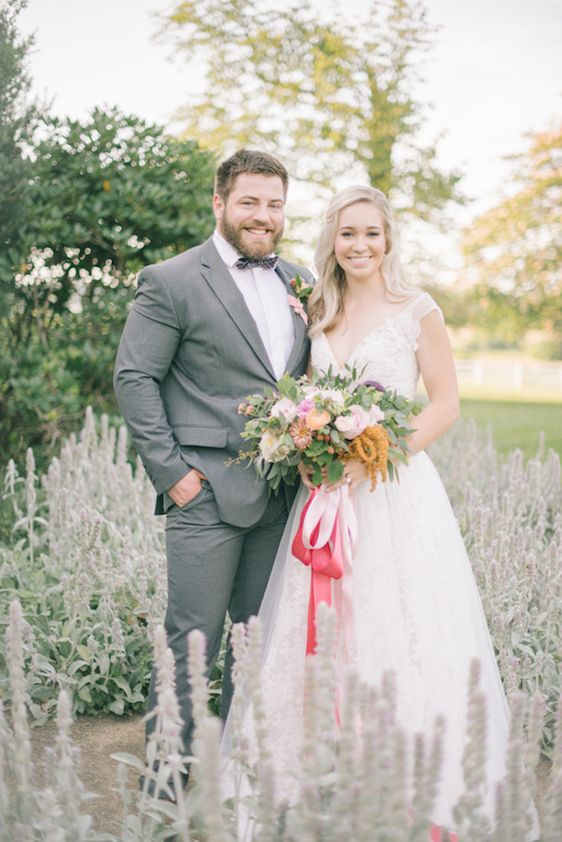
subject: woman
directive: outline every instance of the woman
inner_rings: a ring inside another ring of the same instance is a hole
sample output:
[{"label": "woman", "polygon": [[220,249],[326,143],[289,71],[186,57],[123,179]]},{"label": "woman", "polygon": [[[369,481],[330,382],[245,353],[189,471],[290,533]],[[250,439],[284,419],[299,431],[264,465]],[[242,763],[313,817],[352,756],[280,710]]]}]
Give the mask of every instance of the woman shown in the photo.
[{"label": "woman", "polygon": [[[440,478],[425,451],[459,416],[459,402],[453,359],[441,312],[430,296],[406,286],[401,276],[396,234],[389,205],[381,191],[366,187],[350,187],[337,194],[330,204],[315,254],[318,280],[309,302],[312,369],[344,371],[346,365],[406,396],[414,399],[420,373],[430,401],[413,422],[415,429],[409,439],[409,465],[399,467],[399,482],[379,482],[372,492],[363,462],[346,462],[342,481],[349,485],[357,517],[358,533],[353,559],[352,590],[353,661],[362,681],[378,686],[385,671],[394,670],[397,679],[398,719],[408,733],[432,734],[436,716],[444,715],[447,725],[440,792],[432,821],[455,828],[451,811],[463,789],[461,762],[466,730],[465,718],[469,664],[475,656],[482,662],[480,684],[486,696],[488,714],[487,767],[488,815],[493,816],[494,784],[504,776],[508,725],[508,710],[482,608],[462,539]],[[298,797],[293,774],[302,743],[304,676],[310,570],[293,557],[289,548],[308,491],[304,487],[297,497],[260,614],[266,626],[267,645],[262,675],[270,748],[274,758],[279,796]]]}]

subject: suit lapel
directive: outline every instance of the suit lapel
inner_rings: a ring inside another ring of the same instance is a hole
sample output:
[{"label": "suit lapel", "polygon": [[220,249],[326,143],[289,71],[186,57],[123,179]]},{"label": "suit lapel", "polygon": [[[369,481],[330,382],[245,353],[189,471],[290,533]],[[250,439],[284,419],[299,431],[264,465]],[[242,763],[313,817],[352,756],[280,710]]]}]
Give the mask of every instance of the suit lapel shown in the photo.
[{"label": "suit lapel", "polygon": [[[303,345],[307,339],[307,327],[301,316],[300,317],[291,306],[291,312],[294,331],[294,341],[292,349],[286,364],[286,370],[290,373],[300,358],[302,353]],[[287,289],[287,295],[294,295],[294,291],[289,282],[293,276],[282,259],[280,259],[277,264],[276,271],[283,281]]]},{"label": "suit lapel", "polygon": [[276,380],[268,354],[263,344],[256,324],[247,307],[243,297],[211,240],[208,240],[201,259],[203,276],[213,291],[223,307],[238,329],[252,352],[260,361],[272,379]]},{"label": "suit lapel", "polygon": [[[252,352],[262,364],[273,381],[277,379],[267,352],[263,344],[256,324],[247,307],[243,297],[210,238],[205,245],[201,260],[203,276],[223,307],[238,329]],[[290,372],[302,356],[303,345],[307,340],[307,328],[302,318],[290,307],[294,331],[294,339],[293,346],[286,365],[286,370]],[[294,276],[281,258],[276,267],[277,273],[284,283],[288,294],[295,295],[289,281]]]}]

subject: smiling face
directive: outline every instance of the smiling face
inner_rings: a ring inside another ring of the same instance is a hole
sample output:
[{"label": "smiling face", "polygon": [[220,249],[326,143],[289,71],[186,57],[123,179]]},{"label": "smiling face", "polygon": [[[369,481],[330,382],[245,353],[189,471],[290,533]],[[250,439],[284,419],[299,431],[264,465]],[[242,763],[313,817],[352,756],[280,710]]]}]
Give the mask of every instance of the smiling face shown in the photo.
[{"label": "smiling face", "polygon": [[387,245],[384,225],[385,221],[383,212],[371,202],[359,201],[342,209],[339,216],[334,247],[335,256],[347,279],[368,280],[375,278],[382,280],[380,269],[385,256]]},{"label": "smiling face", "polygon": [[245,257],[260,258],[272,253],[283,234],[284,220],[285,191],[281,178],[275,175],[266,175],[255,173],[241,173],[235,180],[226,201],[216,193],[213,200],[213,207],[219,233]]}]

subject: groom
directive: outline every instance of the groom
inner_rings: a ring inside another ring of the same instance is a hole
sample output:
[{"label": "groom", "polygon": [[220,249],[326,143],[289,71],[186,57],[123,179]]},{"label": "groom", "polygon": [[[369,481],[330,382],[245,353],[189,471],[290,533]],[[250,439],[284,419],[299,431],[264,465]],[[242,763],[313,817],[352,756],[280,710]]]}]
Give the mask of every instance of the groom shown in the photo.
[{"label": "groom", "polygon": [[[184,752],[189,755],[193,727],[186,666],[187,634],[197,628],[206,634],[209,670],[218,655],[227,610],[233,623],[244,622],[259,609],[292,498],[290,488],[270,498],[265,483],[241,464],[225,465],[245,445],[240,436],[245,419],[237,413],[238,404],[251,393],[261,393],[286,372],[299,377],[305,370],[309,346],[304,319],[289,306],[290,282],[297,272],[309,281],[307,271],[273,254],[283,232],[288,173],[277,158],[259,151],[239,150],[217,168],[213,201],[216,231],[206,242],[162,263],[144,268],[139,275],[137,293],[123,332],[116,360],[114,382],[117,399],[144,465],[157,493],[156,514],[167,514],[166,541],[168,576],[168,603],[165,624],[169,644],[175,655],[177,691],[184,723]],[[226,716],[232,696],[231,674],[232,656],[230,645],[226,656],[221,715]],[[156,705],[154,670],[149,693],[149,710]],[[153,717],[147,724],[147,734],[155,727]]]}]

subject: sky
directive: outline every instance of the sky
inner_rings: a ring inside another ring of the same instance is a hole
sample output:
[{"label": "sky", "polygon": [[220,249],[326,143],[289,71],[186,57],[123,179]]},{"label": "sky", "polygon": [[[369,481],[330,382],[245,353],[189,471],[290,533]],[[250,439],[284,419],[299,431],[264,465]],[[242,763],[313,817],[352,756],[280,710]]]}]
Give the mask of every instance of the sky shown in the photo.
[{"label": "sky", "polygon": [[[474,201],[456,217],[459,226],[484,209],[494,205],[509,184],[513,165],[502,158],[526,149],[528,132],[545,130],[562,119],[562,0],[429,0],[425,0],[430,22],[438,28],[433,47],[421,70],[425,80],[418,93],[431,107],[423,134],[428,138],[442,136],[437,148],[441,165],[460,169],[464,176],[463,189]],[[159,24],[154,14],[171,6],[162,0],[30,0],[19,21],[24,34],[35,33],[35,48],[30,64],[35,93],[52,101],[53,112],[82,119],[94,106],[113,105],[151,121],[170,124],[176,109],[185,103],[190,87],[198,84],[198,78],[181,57],[174,56],[171,44],[154,41]],[[359,14],[368,0],[346,0],[341,4],[349,15]]]}]

